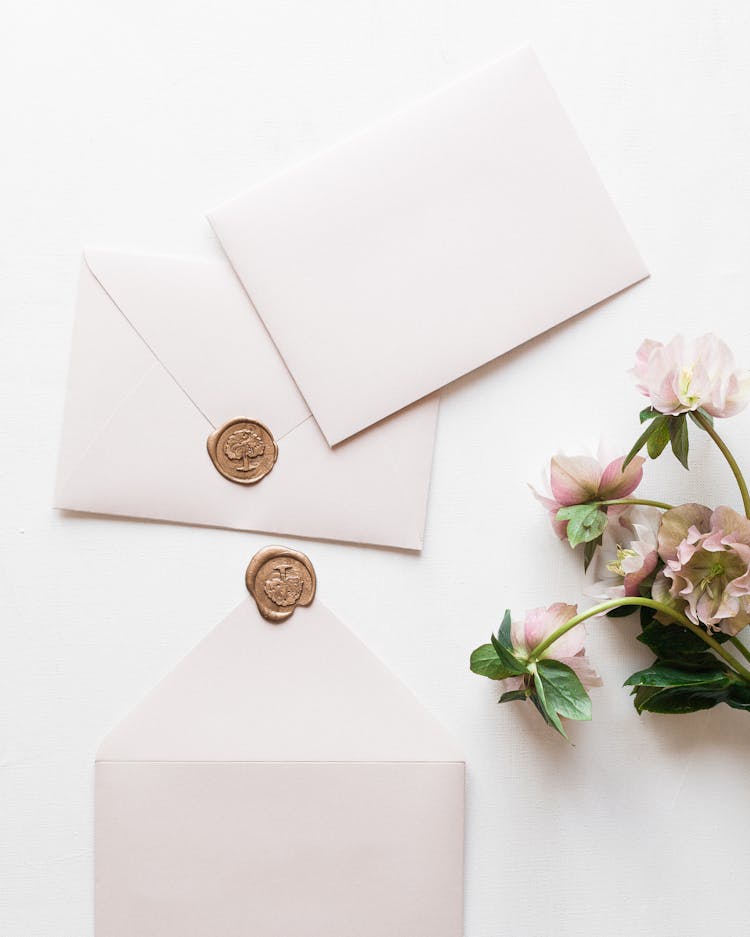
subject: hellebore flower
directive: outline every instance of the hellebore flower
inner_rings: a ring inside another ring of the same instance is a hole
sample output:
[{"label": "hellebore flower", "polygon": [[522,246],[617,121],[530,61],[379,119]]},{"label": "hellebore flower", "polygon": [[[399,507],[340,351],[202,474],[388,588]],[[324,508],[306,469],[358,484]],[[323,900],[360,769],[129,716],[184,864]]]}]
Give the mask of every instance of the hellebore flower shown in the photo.
[{"label": "hellebore flower", "polygon": [[694,623],[702,623],[710,630],[719,630],[734,636],[750,623],[750,521],[730,508],[721,506],[715,510],[691,502],[666,512],[663,517],[658,539],[659,553],[666,565],[654,582],[653,597],[678,608]]},{"label": "hellebore flower", "polygon": [[635,377],[638,390],[648,398],[652,407],[663,414],[676,415],[701,408],[711,415],[720,418],[732,416],[744,409],[750,397],[750,372],[736,369],[733,354],[726,344],[714,334],[707,334],[692,342],[679,335],[666,344],[649,340],[643,342],[636,355],[636,363],[631,372]]},{"label": "hellebore flower", "polygon": [[658,508],[636,505],[628,507],[610,521],[603,535],[602,543],[589,570],[589,585],[586,590],[586,594],[603,600],[640,595],[640,584],[653,573],[658,561],[658,534],[662,513]]},{"label": "hellebore flower", "polygon": [[568,521],[556,519],[560,508],[597,501],[614,500],[628,497],[642,481],[644,457],[636,456],[623,472],[624,457],[617,458],[606,464],[591,456],[581,456],[573,457],[558,455],[551,459],[549,482],[551,496],[539,492],[530,485],[533,495],[548,510],[553,528],[560,539],[566,539]]},{"label": "hellebore flower", "polygon": [[[547,608],[538,608],[528,611],[523,622],[512,621],[510,634],[513,651],[517,657],[524,659],[547,637],[577,614],[577,606],[563,603],[556,603]],[[585,688],[601,686],[602,682],[585,655],[584,645],[586,634],[584,623],[580,623],[560,637],[542,653],[540,659],[554,659],[566,664],[574,671]],[[509,677],[504,682],[505,691],[520,689],[524,681],[524,677]]]}]

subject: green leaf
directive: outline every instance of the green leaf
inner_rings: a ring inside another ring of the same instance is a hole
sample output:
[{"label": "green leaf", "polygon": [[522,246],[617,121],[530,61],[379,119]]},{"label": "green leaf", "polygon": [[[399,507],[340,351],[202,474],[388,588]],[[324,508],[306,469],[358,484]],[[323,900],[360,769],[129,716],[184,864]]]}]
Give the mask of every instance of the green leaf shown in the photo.
[{"label": "green leaf", "polygon": [[534,673],[534,684],[536,692],[535,703],[546,722],[567,740],[568,737],[558,716],[554,709],[550,707],[547,701],[544,682],[537,669]]},{"label": "green leaf", "polygon": [[470,665],[471,672],[496,680],[501,680],[511,676],[517,675],[516,670],[510,670],[499,658],[493,645],[487,644],[478,648],[471,654]]},{"label": "green leaf", "polygon": [[498,631],[498,640],[504,647],[510,650],[512,649],[511,636],[511,612],[507,608]]},{"label": "green leaf", "polygon": [[663,689],[640,688],[634,700],[635,706],[639,713],[645,711],[666,714],[682,714],[709,709],[726,700],[727,692],[726,688],[704,687],[675,687]]},{"label": "green leaf", "polygon": [[661,662],[675,664],[695,670],[714,669],[724,667],[707,648],[707,644],[691,631],[677,624],[664,625],[652,618],[643,626],[643,631],[638,637],[639,641],[649,647]]},{"label": "green leaf", "polygon": [[607,617],[614,618],[623,618],[631,615],[637,610],[632,606],[620,606],[610,610],[606,614]]},{"label": "green leaf", "polygon": [[493,634],[491,638],[492,645],[499,659],[510,675],[521,675],[526,673],[527,669],[525,664],[517,659],[509,648],[505,647]]},{"label": "green leaf", "polygon": [[537,672],[543,684],[548,707],[552,708],[561,716],[574,720],[587,721],[591,719],[592,710],[590,698],[576,673],[567,665],[559,661],[551,659],[542,659],[537,664]]},{"label": "green leaf", "polygon": [[730,689],[729,694],[725,702],[732,708],[743,710],[750,710],[750,685],[737,683]]},{"label": "green leaf", "polygon": [[525,701],[528,699],[528,695],[525,689],[518,689],[520,690],[509,691],[502,694],[498,702],[502,703],[519,700]]},{"label": "green leaf", "polygon": [[567,537],[571,547],[575,548],[581,543],[593,541],[601,536],[607,525],[607,514],[594,504],[582,504],[560,508],[555,517],[559,520],[567,520]]},{"label": "green leaf", "polygon": [[668,417],[661,415],[654,420],[650,428],[651,432],[647,440],[647,451],[650,458],[655,459],[659,457],[670,440],[670,421]]},{"label": "green leaf", "polygon": [[657,660],[651,667],[633,674],[625,681],[624,686],[645,686],[667,688],[692,686],[717,687],[729,687],[734,681],[725,670],[719,668],[699,671],[681,669]]},{"label": "green leaf", "polygon": [[689,440],[687,421],[685,415],[683,414],[669,419],[669,437],[671,441],[671,447],[674,454],[686,470],[689,468],[688,462]]},{"label": "green leaf", "polygon": [[623,472],[647,442],[653,431],[654,423],[650,423],[642,433],[637,440],[623,462],[622,470]]},{"label": "green leaf", "polygon": [[639,413],[640,424],[655,418],[659,416],[661,413],[652,407],[648,407],[644,409]]}]

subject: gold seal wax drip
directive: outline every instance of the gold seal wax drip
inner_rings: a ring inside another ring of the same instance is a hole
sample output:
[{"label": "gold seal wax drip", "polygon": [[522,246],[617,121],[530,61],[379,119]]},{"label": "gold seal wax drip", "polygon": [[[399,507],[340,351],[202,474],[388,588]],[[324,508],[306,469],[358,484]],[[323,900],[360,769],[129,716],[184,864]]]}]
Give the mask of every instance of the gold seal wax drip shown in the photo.
[{"label": "gold seal wax drip", "polygon": [[207,440],[207,450],[216,470],[225,478],[237,484],[250,485],[258,483],[272,470],[278,457],[278,447],[272,434],[268,427],[258,421],[243,417],[239,417],[229,421],[210,435]]},{"label": "gold seal wax drip", "polygon": [[260,614],[269,621],[278,623],[290,617],[298,606],[306,606],[312,602],[316,592],[316,575],[311,562],[305,554],[279,546],[269,546],[259,551],[252,559],[247,568],[245,580],[248,591],[254,597]]}]

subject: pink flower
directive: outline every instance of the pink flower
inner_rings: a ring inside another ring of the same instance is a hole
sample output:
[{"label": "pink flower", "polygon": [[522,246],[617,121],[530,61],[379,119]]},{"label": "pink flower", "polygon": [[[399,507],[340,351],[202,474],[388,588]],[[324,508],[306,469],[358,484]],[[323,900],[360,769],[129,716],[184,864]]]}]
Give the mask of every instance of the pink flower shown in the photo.
[{"label": "pink flower", "polygon": [[[547,608],[538,608],[528,611],[523,622],[511,622],[511,643],[517,657],[524,659],[547,637],[577,614],[577,606],[563,603],[556,603]],[[584,623],[579,623],[559,638],[542,653],[540,659],[550,658],[560,661],[573,669],[585,688],[601,686],[602,682],[585,655],[584,646],[586,633]],[[504,682],[506,691],[520,689],[525,679],[520,676],[507,678]]]},{"label": "pink flower", "polygon": [[586,590],[587,595],[604,600],[639,595],[640,584],[653,573],[658,561],[658,533],[662,514],[657,508],[634,505],[628,507],[617,516],[611,519],[603,535],[602,543],[590,567],[588,576],[590,584]]},{"label": "pink flower", "polygon": [[730,508],[720,507],[713,511],[702,505],[689,503],[664,513],[658,539],[659,552],[666,565],[654,582],[653,597],[677,607],[694,623],[702,623],[711,630],[720,630],[733,636],[750,623],[750,521]]},{"label": "pink flower", "polygon": [[696,340],[688,342],[679,334],[666,345],[650,340],[644,341],[637,352],[635,366],[632,370],[641,393],[648,397],[653,408],[665,414],[679,414],[701,408],[714,417],[729,417],[744,409],[750,396],[750,373],[736,369],[731,349],[714,334],[707,334]]},{"label": "pink flower", "polygon": [[549,483],[552,497],[540,493],[531,487],[533,494],[549,512],[553,528],[560,539],[566,539],[567,521],[555,519],[560,508],[595,501],[618,499],[628,497],[642,481],[644,457],[636,456],[623,472],[624,457],[617,458],[604,465],[596,458],[589,456],[572,457],[557,455],[551,459]]}]

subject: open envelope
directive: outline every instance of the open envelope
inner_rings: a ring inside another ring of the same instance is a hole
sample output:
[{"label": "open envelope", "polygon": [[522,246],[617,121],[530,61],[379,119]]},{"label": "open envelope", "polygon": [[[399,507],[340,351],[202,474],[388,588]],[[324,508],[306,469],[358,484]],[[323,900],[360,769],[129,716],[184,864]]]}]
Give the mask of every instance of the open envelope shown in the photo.
[{"label": "open envelope", "polygon": [[268,624],[248,597],[103,741],[96,760],[96,937],[354,937],[462,937],[463,892],[464,763],[453,742],[414,697],[318,599],[281,625]]},{"label": "open envelope", "polygon": [[647,270],[533,53],[525,47],[294,169],[286,171],[209,213],[209,220],[331,446],[646,276]]},{"label": "open envelope", "polygon": [[[55,505],[59,508],[418,549],[422,546],[438,401],[431,399],[383,423],[332,452],[228,263],[88,249],[82,264]],[[218,474],[205,448],[208,435],[239,415],[260,421],[271,430],[278,445],[278,460],[269,475],[250,487],[234,484]]]}]

